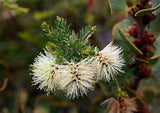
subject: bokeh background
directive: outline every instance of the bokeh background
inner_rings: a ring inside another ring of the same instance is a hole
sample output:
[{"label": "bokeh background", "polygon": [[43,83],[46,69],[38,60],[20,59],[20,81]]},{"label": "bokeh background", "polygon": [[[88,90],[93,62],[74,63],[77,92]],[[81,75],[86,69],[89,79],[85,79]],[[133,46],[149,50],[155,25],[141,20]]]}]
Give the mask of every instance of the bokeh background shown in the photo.
[{"label": "bokeh background", "polygon": [[[125,14],[121,12],[115,13],[111,15],[109,5],[107,0],[1,0],[0,3],[0,87],[3,86],[0,90],[0,113],[104,113],[104,108],[100,105],[107,97],[100,91],[98,85],[95,91],[91,92],[88,97],[73,100],[69,100],[62,94],[58,94],[57,96],[49,95],[51,96],[46,96],[45,92],[38,90],[36,86],[32,86],[32,76],[28,74],[31,72],[29,66],[34,60],[34,59],[45,46],[48,40],[41,29],[41,25],[43,21],[47,21],[47,23],[54,26],[54,21],[57,15],[65,18],[70,23],[72,28],[77,32],[83,27],[87,25],[97,26],[96,32],[91,38],[91,43],[101,48],[110,42],[110,40],[113,40],[112,31],[113,26],[120,21],[126,18]],[[139,88],[140,92],[146,91],[146,96],[151,99],[147,101],[153,110],[154,108],[155,113],[160,113],[160,97],[159,88],[160,86],[158,77],[160,74],[160,63],[159,63],[153,67],[157,67],[153,71],[156,75],[147,80],[143,80]],[[139,0],[127,0],[128,6],[131,6]]]}]

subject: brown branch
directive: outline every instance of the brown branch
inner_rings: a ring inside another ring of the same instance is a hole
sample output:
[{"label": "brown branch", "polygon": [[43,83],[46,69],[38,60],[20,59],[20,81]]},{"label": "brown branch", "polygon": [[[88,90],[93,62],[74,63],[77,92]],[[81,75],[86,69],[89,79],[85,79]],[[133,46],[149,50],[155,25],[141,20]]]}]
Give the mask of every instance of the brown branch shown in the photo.
[{"label": "brown branch", "polygon": [[1,60],[0,59],[0,64],[4,66],[6,69],[6,76],[7,76],[4,81],[2,87],[0,88],[0,92],[4,91],[6,89],[8,81],[8,77],[9,79],[11,75],[9,70],[9,66],[5,61]]},{"label": "brown branch", "polygon": [[5,90],[6,87],[8,82],[8,78],[5,78],[5,79],[1,88],[0,87],[0,91],[1,93],[4,89]]},{"label": "brown branch", "polygon": [[144,36],[144,30],[146,26],[147,25],[143,24],[143,18],[139,18],[137,19],[138,29],[138,38],[143,38]]},{"label": "brown branch", "polygon": [[24,105],[21,101],[20,97],[18,97],[17,102],[18,108],[17,108],[19,113],[25,113],[25,109]]}]

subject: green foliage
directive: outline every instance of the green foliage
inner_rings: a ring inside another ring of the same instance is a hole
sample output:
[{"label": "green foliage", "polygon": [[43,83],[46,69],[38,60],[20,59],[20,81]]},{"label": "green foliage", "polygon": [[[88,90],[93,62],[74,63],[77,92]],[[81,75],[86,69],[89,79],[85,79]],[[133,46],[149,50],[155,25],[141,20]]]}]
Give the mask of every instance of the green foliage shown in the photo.
[{"label": "green foliage", "polygon": [[123,41],[121,42],[125,43],[126,48],[129,48],[129,51],[131,51],[138,54],[144,54],[140,51],[142,50],[140,50],[130,41],[129,36],[126,35],[128,34],[126,34],[121,30],[119,28],[118,32],[119,30],[120,37],[121,37]]},{"label": "green foliage", "polygon": [[155,52],[154,57],[153,55],[151,59],[155,59],[160,57],[160,36],[156,39],[155,46]]},{"label": "green foliage", "polygon": [[125,53],[128,54],[130,52],[136,53],[138,54],[142,54],[142,52],[132,43],[130,39],[132,38],[126,33],[128,32],[125,32],[129,27],[132,23],[132,20],[124,20],[120,22],[115,25],[112,30],[112,34],[115,40],[115,42],[116,42],[120,43],[117,45],[121,45],[122,49],[123,48]]},{"label": "green foliage", "polygon": [[[159,3],[160,5],[160,1],[158,0],[152,0],[152,7],[156,7]],[[159,14],[157,13],[160,12],[160,9],[156,9],[158,10],[154,11],[155,14]]]},{"label": "green foliage", "polygon": [[109,0],[110,10],[111,10],[111,14],[116,13],[114,12],[126,13],[128,9],[128,7],[125,0]]},{"label": "green foliage", "polygon": [[137,12],[137,13],[134,15],[138,17],[146,15],[151,13],[159,8],[160,8],[160,4],[156,6],[156,7],[144,9]]},{"label": "green foliage", "polygon": [[152,74],[155,78],[158,82],[160,79],[159,75],[160,77],[160,68],[159,70],[160,64],[160,58],[156,63],[156,64],[152,66],[152,71],[153,69]]},{"label": "green foliage", "polygon": [[158,26],[160,22],[160,13],[156,15],[156,19],[150,23],[150,30],[153,34],[154,32],[155,38],[159,37],[157,36],[160,35],[160,31],[159,33],[160,30],[160,27]]},{"label": "green foliage", "polygon": [[[148,81],[142,85],[136,92],[140,91],[141,97],[152,106],[156,105],[159,106],[158,102],[153,104],[151,100],[157,96],[156,100],[159,102],[159,98],[160,92],[159,88],[160,74],[160,60],[158,60],[160,53],[159,39],[160,31],[159,22],[160,24],[160,8],[154,11],[151,9],[156,7],[160,2],[160,0],[152,0],[152,7],[146,7],[147,14],[153,12],[156,16],[155,20],[151,21],[149,26],[146,30],[150,29],[149,33],[153,33],[156,39],[156,41],[154,45],[155,53],[147,63],[145,59],[135,59],[135,56],[130,52],[137,53],[130,42],[132,38],[125,34],[134,21],[129,17],[123,15],[128,13],[128,6],[134,5],[140,1],[138,0],[108,0],[110,7],[105,4],[106,0],[94,0],[93,4],[86,3],[86,0],[56,0],[52,1],[46,0],[0,0],[1,7],[0,8],[1,16],[0,21],[2,21],[0,24],[0,59],[6,62],[9,66],[10,72],[6,72],[4,66],[0,65],[0,87],[2,85],[7,73],[11,73],[6,89],[2,92],[0,92],[0,100],[2,100],[0,107],[0,112],[11,113],[23,112],[24,111],[19,111],[19,105],[23,108],[24,107],[25,112],[30,111],[34,113],[47,113],[51,112],[56,113],[60,112],[77,113],[85,113],[89,112],[104,113],[104,109],[98,104],[113,96],[119,96],[126,97],[126,90],[130,98],[137,95],[133,92],[131,92],[125,87],[130,85],[133,81],[135,74],[138,70],[134,67],[129,68],[127,64],[131,64],[136,61],[150,64],[149,63],[153,62],[151,66],[153,76],[149,79],[143,79]],[[95,91],[91,92],[88,96],[82,98],[69,101],[65,98],[63,93],[56,96],[49,96],[41,95],[42,93],[34,87],[31,87],[31,76],[29,76],[29,65],[43,48],[47,41],[44,37],[43,33],[39,27],[43,20],[47,20],[41,25],[49,41],[46,48],[54,54],[57,58],[57,63],[63,63],[67,60],[68,61],[73,60],[77,62],[83,58],[95,54],[95,48],[89,45],[88,40],[95,31],[95,27],[87,26],[80,30],[80,28],[88,24],[93,25],[97,25],[97,33],[91,38],[93,43],[99,45],[104,45],[110,41],[111,30],[114,42],[114,43],[122,47],[126,64],[125,73],[122,73],[116,77],[117,81],[112,80],[108,83],[103,84],[108,95],[106,96],[100,87],[95,86]],[[72,23],[72,27],[62,18],[57,17],[55,24],[53,26],[53,20],[56,15],[60,15],[64,17]],[[144,15],[144,9],[137,13]],[[7,12],[14,12],[14,18]],[[110,15],[109,8],[111,11],[114,15]],[[30,48],[30,44],[35,46]],[[74,31],[70,29],[74,27]],[[73,55],[75,59],[71,59]],[[77,107],[77,111],[73,110]],[[114,13],[120,13],[118,15]],[[155,108],[153,112],[156,112]],[[66,58],[62,60],[61,58]],[[76,32],[79,31],[79,34]],[[159,113],[158,109],[157,113]]]},{"label": "green foliage", "polygon": [[[66,20],[63,18],[57,16],[55,23],[55,28],[51,27],[45,22],[42,23],[42,27],[43,31],[45,31],[46,36],[49,38],[50,42],[51,43],[48,43],[47,47],[51,53],[56,56],[57,60],[57,63],[64,63],[65,61],[69,61],[74,60],[72,61],[78,62],[82,59],[86,58],[87,56],[94,55],[95,53],[95,48],[89,45],[88,40],[94,32],[96,27],[92,27],[88,26],[81,30],[79,35],[78,35],[71,29],[69,24],[67,24]],[[75,57],[72,57],[73,56]]]},{"label": "green foliage", "polygon": [[119,42],[121,43],[122,42],[122,38],[120,36],[118,29],[120,29],[124,31],[128,31],[127,30],[129,27],[130,26],[132,25],[132,21],[129,19],[125,19],[115,24],[112,30],[112,34],[113,38],[114,39]]},{"label": "green foliage", "polygon": [[146,100],[147,104],[150,104],[152,101],[155,95],[153,91],[151,90],[145,90],[144,92],[145,102]]}]

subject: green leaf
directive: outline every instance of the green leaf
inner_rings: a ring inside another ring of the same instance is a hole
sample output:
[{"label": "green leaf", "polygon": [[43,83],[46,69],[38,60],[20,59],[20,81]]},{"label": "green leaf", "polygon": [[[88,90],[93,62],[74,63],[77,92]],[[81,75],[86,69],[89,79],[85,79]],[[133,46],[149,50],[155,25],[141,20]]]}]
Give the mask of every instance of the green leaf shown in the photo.
[{"label": "green leaf", "polygon": [[96,30],[96,26],[92,27],[91,26],[87,26],[83,29],[81,29],[80,33],[79,38],[85,40],[87,43],[88,41],[88,40],[92,35],[95,31]]},{"label": "green leaf", "polygon": [[120,44],[127,54],[131,51],[137,54],[144,54],[129,40],[129,36],[126,35],[129,35],[123,32],[126,31],[129,27],[130,26],[132,25],[132,20],[126,20],[128,19],[124,20],[118,23],[113,27],[112,31],[112,35],[115,39],[115,42],[116,40],[119,44],[120,42]]},{"label": "green leaf", "polygon": [[[119,27],[120,29],[125,31],[126,30],[130,27],[129,26],[133,25],[132,24],[132,21],[131,21],[127,19],[123,20],[115,24],[112,30],[112,34],[113,38],[117,38],[116,39],[117,40],[121,40],[120,36],[119,35],[118,31]],[[113,39],[113,40],[114,40],[114,39]]]},{"label": "green leaf", "polygon": [[160,35],[156,40],[154,47],[155,45],[155,54],[151,57],[152,61],[154,59],[156,59],[160,57]]},{"label": "green leaf", "polygon": [[160,68],[159,70],[160,66],[160,60],[159,58],[155,65],[152,66],[152,72],[153,76],[157,79],[156,80],[160,81]]},{"label": "green leaf", "polygon": [[130,50],[131,51],[137,54],[144,54],[140,51],[142,50],[140,50],[130,41],[128,36],[120,29],[118,29],[118,31],[120,35],[120,36],[122,39],[123,43],[127,44],[126,45]]},{"label": "green leaf", "polygon": [[[158,3],[159,4],[160,4],[160,0],[152,0],[152,7],[156,7]],[[159,11],[160,13],[160,9],[156,9],[158,10],[154,11],[154,12],[156,15]]]},{"label": "green leaf", "polygon": [[153,8],[149,8],[138,11],[135,15],[137,17],[143,16],[151,13],[159,8],[160,8],[160,4],[158,5],[157,6]]},{"label": "green leaf", "polygon": [[139,54],[143,54],[142,53],[129,39],[126,35],[125,33],[121,33],[119,30],[123,31],[127,31],[130,26],[131,26],[133,22],[132,19],[126,19],[116,24],[115,25],[112,30],[112,35],[114,39],[111,40],[115,40],[114,42],[121,46],[123,48],[124,52],[125,55],[126,53],[126,55],[130,53],[132,51]]},{"label": "green leaf", "polygon": [[64,18],[57,16],[55,22],[55,26],[54,28],[46,23],[47,22],[43,22],[41,28],[42,26],[43,32],[44,30],[47,37],[48,37],[50,42],[48,43],[46,47],[48,51],[50,51],[54,56],[55,54],[57,63],[62,64],[63,64],[67,61],[71,61],[72,60],[76,62],[79,62],[80,60],[92,55],[95,55],[95,52],[94,47],[90,46],[88,42],[88,38],[94,33],[95,29],[95,27],[86,27],[86,28],[81,30],[80,35],[76,34],[71,28],[70,26]]},{"label": "green leaf", "polygon": [[126,13],[128,9],[128,7],[125,0],[109,0],[109,5],[111,10],[111,14],[115,13],[116,12]]},{"label": "green leaf", "polygon": [[145,101],[148,103],[146,104],[151,104],[153,99],[155,95],[154,91],[152,89],[148,89],[144,91],[144,93]]},{"label": "green leaf", "polygon": [[159,25],[160,21],[160,13],[156,15],[156,19],[150,22],[150,32],[154,33],[155,37],[156,36],[160,35],[160,29]]}]

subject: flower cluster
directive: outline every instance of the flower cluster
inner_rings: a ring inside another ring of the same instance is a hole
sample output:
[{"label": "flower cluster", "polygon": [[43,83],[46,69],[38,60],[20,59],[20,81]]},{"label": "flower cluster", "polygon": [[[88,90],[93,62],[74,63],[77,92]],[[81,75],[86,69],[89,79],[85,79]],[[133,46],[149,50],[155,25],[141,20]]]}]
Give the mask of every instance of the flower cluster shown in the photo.
[{"label": "flower cluster", "polygon": [[129,98],[119,97],[117,98],[110,98],[106,100],[101,104],[105,107],[106,107],[106,113],[137,113],[138,111],[137,109],[138,107],[136,103],[136,100],[133,98]]},{"label": "flower cluster", "polygon": [[123,72],[122,68],[124,64],[125,63],[123,58],[122,57],[122,52],[121,48],[118,47],[113,45],[112,42],[106,46],[103,50],[99,51],[97,51],[95,56],[90,56],[84,59],[77,63],[73,61],[69,62],[65,65],[56,64],[55,59],[56,59],[52,54],[45,50],[43,55],[41,52],[40,55],[36,58],[34,63],[33,63],[32,67],[33,83],[35,85],[39,85],[39,88],[44,90],[48,93],[47,94],[56,92],[57,90],[61,90],[65,92],[69,98],[77,98],[81,96],[87,95],[89,91],[94,89],[94,84],[100,80],[104,80],[108,81],[111,79],[115,78],[114,76],[119,72]]},{"label": "flower cluster", "polygon": [[136,68],[134,73],[137,77],[136,79],[139,79],[139,80],[136,80],[136,85],[133,85],[132,88],[135,89],[137,88],[137,81],[140,81],[140,78],[141,79],[150,77],[151,75],[152,69],[149,63],[145,63],[148,62],[150,62],[150,57],[154,54],[153,50],[154,48],[154,44],[156,40],[156,37],[155,39],[154,34],[150,33],[148,29],[145,29],[148,24],[149,26],[149,24],[152,20],[156,19],[156,15],[153,13],[147,14],[140,17],[137,17],[135,16],[136,12],[143,10],[146,10],[147,7],[150,6],[150,1],[148,0],[140,0],[140,2],[135,6],[137,7],[132,7],[129,12],[129,14],[133,17],[135,21],[130,27],[128,31],[128,32],[133,38],[133,44],[144,54],[135,54],[133,55],[137,58],[135,59],[142,59],[147,62],[143,62],[135,61],[135,62],[130,64],[130,68],[134,67]]}]

